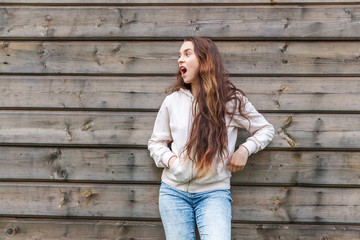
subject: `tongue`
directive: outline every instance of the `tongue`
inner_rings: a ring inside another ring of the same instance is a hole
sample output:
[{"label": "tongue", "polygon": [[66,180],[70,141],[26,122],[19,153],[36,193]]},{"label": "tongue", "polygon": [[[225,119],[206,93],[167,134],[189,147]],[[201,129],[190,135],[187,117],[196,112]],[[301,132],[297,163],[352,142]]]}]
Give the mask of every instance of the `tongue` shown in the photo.
[{"label": "tongue", "polygon": [[184,76],[186,72],[186,70],[182,70],[182,76]]}]

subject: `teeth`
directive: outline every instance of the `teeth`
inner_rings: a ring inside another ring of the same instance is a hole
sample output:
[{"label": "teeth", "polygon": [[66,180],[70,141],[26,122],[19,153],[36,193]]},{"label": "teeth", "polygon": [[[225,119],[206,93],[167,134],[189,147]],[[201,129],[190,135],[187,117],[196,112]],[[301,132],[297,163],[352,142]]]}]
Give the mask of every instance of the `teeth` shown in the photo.
[{"label": "teeth", "polygon": [[187,71],[185,67],[181,66],[180,69],[180,70],[182,73],[183,74]]}]

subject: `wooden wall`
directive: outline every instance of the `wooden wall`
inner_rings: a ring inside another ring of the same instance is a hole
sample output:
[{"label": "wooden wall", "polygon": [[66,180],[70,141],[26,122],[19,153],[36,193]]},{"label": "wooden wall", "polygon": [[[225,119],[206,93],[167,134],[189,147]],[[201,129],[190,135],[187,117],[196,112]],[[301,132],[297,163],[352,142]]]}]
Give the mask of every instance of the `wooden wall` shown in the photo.
[{"label": "wooden wall", "polygon": [[[158,211],[158,197],[161,169],[157,169],[147,150],[147,141],[151,134],[157,111],[174,79],[178,53],[183,37],[190,35],[211,37],[217,43],[233,82],[246,93],[255,106],[275,126],[275,137],[266,150],[251,156],[245,169],[232,177],[233,218],[232,239],[336,239],[347,240],[360,239],[360,35],[360,1],[350,0],[224,0],[220,1],[210,0],[106,0],[0,0],[0,239],[165,239]],[[249,135],[240,130],[238,145]]]}]

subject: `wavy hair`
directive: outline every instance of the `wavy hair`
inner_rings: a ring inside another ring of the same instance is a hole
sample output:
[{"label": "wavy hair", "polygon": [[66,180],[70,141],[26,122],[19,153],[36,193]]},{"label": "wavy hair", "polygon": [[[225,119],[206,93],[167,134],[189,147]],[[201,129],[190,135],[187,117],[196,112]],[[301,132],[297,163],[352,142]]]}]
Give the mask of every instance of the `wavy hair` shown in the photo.
[{"label": "wavy hair", "polygon": [[[244,92],[236,87],[229,79],[227,70],[225,69],[218,49],[214,42],[208,38],[198,37],[186,37],[184,41],[191,41],[194,46],[194,51],[199,63],[199,70],[198,74],[199,84],[199,91],[195,99],[196,106],[194,119],[191,128],[191,133],[189,138],[183,151],[186,151],[186,157],[192,160],[195,164],[196,178],[200,178],[210,173],[212,169],[213,159],[217,159],[217,165],[221,160],[224,165],[224,160],[230,156],[227,148],[228,142],[226,121],[225,117],[227,113],[232,120],[237,108],[241,116],[245,117],[250,123],[249,119],[243,112],[244,102],[239,98],[239,94],[245,96]],[[180,70],[178,68],[176,84],[172,87],[172,92],[178,91],[181,88],[191,90],[191,84],[185,83],[181,76]],[[233,100],[235,104],[231,112],[227,110],[226,103]]]}]

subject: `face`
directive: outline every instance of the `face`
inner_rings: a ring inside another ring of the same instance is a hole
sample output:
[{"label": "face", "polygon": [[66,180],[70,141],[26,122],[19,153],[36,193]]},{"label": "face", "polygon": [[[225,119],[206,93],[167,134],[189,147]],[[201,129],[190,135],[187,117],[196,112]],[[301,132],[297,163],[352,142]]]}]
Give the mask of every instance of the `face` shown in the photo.
[{"label": "face", "polygon": [[193,43],[190,41],[185,41],[182,45],[180,49],[178,62],[182,78],[183,79],[185,83],[192,83],[198,80],[199,64],[199,62],[195,54],[194,47]]}]

